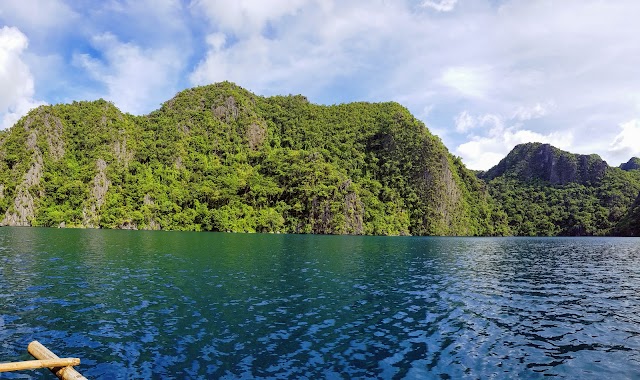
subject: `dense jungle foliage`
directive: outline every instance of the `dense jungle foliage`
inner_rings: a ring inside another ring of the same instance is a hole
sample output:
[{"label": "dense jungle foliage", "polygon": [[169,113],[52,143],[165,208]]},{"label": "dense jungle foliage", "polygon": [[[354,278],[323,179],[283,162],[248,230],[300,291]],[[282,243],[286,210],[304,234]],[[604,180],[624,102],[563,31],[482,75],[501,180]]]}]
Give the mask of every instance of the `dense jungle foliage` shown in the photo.
[{"label": "dense jungle foliage", "polygon": [[640,193],[631,207],[627,213],[618,224],[614,232],[615,235],[630,236],[640,236]]},{"label": "dense jungle foliage", "polygon": [[508,235],[507,216],[489,194],[484,183],[448,152],[440,140],[398,103],[357,103],[328,106],[313,105],[302,96],[260,97],[227,82],[185,90],[147,116],[122,114],[115,106],[104,100],[38,107],[0,136],[0,210],[4,225],[15,225],[253,232],[405,235]]},{"label": "dense jungle foliage", "polygon": [[185,90],[147,116],[123,114],[114,105],[104,100],[38,107],[8,130],[0,132],[0,215],[4,215],[1,225],[299,233],[400,235],[495,235],[570,236],[619,234],[638,235],[640,231],[640,161],[636,158],[614,169],[596,155],[575,155],[541,143],[520,144],[494,168],[476,175],[465,168],[425,126],[397,103],[356,103],[327,106],[310,104],[304,96],[259,97],[233,84],[226,82]]},{"label": "dense jungle foliage", "polygon": [[640,191],[640,171],[628,166],[629,170],[610,167],[597,155],[578,155],[559,150],[546,144],[531,143],[517,146],[495,167],[479,176],[488,180],[491,194],[499,203],[507,214],[510,231],[513,235],[530,236],[583,236],[621,234],[627,235],[632,234],[634,225],[637,232],[640,222],[639,213],[630,214],[630,208]]}]

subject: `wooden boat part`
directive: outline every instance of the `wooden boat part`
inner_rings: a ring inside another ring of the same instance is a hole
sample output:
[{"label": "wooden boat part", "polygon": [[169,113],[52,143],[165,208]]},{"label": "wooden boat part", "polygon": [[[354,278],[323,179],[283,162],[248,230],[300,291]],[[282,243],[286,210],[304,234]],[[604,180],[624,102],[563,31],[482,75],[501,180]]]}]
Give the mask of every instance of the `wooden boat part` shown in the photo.
[{"label": "wooden boat part", "polygon": [[[35,358],[41,360],[50,360],[61,359],[43,345],[37,341],[32,341],[28,346],[27,351]],[[61,366],[57,367],[49,368],[59,379],[64,380],[88,380],[78,372],[71,366]]]},{"label": "wooden boat part", "polygon": [[63,367],[79,365],[81,360],[78,358],[61,358],[59,359],[37,360],[24,361],[9,363],[0,363],[0,372],[8,372],[24,370],[37,369],[44,368]]}]

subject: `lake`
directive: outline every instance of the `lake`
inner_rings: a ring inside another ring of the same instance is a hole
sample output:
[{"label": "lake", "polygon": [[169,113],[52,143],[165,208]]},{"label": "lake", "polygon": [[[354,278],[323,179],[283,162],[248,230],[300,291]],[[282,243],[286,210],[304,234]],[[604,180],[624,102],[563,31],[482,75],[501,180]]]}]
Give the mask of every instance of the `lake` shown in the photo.
[{"label": "lake", "polygon": [[[62,357],[81,357],[79,371],[89,378],[110,379],[187,378],[308,378],[507,379],[511,378],[640,379],[640,238],[451,238],[278,235],[13,228],[0,228],[0,361],[29,360],[25,347],[35,338]],[[4,374],[3,378],[52,379],[48,370]]]}]

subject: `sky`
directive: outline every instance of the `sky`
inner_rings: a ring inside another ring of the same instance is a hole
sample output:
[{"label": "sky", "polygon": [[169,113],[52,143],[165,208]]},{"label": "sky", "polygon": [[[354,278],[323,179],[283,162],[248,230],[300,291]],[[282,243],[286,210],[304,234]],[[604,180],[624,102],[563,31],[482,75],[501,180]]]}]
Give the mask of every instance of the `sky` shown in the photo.
[{"label": "sky", "polygon": [[0,5],[0,129],[8,128],[35,106],[105,98],[124,111],[141,116],[153,110],[185,88],[229,80],[260,96],[302,94],[315,103],[328,105],[356,101],[396,101],[404,105],[472,169],[484,170],[494,166],[518,143],[543,142],[579,154],[597,153],[614,167],[640,153],[640,0],[151,0],[1,0]]}]

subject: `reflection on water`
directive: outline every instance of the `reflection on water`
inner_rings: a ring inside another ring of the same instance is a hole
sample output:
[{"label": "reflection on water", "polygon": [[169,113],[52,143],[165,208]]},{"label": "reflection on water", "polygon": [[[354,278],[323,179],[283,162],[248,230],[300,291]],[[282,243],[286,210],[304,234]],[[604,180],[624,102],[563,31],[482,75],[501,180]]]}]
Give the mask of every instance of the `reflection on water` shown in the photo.
[{"label": "reflection on water", "polygon": [[[0,360],[28,359],[25,346],[35,338],[63,356],[80,356],[83,363],[79,370],[90,378],[116,379],[145,378],[539,378],[640,378],[640,239],[542,239],[329,237],[323,236],[263,235],[1,228],[0,233]],[[4,376],[8,378],[51,378],[45,370]]]}]

